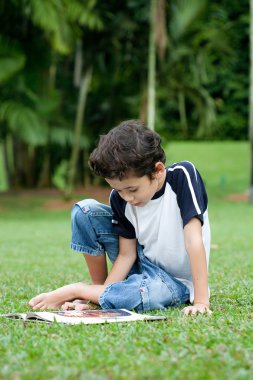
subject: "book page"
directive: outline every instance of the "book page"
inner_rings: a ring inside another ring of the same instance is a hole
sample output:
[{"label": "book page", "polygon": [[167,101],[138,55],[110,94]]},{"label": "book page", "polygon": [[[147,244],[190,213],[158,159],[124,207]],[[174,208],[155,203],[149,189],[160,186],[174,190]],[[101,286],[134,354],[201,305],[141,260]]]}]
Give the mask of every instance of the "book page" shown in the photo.
[{"label": "book page", "polygon": [[31,313],[34,317],[34,314],[40,318],[51,322],[55,321],[59,323],[74,324],[79,324],[81,323],[86,324],[90,324],[118,322],[122,322],[142,320],[152,320],[163,319],[166,317],[149,316],[149,315],[134,313],[124,309],[111,309],[107,310],[90,310],[78,311],[74,310],[49,312],[45,312]]},{"label": "book page", "polygon": [[6,314],[0,315],[1,317],[5,317],[11,319],[21,319],[26,320],[26,318],[27,314],[25,313],[9,313],[11,314]]},{"label": "book page", "polygon": [[117,322],[128,322],[142,320],[160,320],[166,318],[163,316],[151,316],[151,315],[135,313],[125,309],[115,309],[99,310],[85,310],[81,311],[73,310],[66,310],[68,311],[61,310],[49,312],[34,312],[10,314],[1,315],[8,318],[17,319],[21,319],[27,321],[49,322],[53,322],[76,325],[77,324],[99,324]]}]

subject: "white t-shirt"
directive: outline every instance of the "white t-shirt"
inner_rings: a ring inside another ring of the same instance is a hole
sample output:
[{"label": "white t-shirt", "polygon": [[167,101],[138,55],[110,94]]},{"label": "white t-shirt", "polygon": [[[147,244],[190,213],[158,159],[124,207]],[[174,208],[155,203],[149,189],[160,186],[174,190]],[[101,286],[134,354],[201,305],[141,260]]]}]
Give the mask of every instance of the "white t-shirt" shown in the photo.
[{"label": "white t-shirt", "polygon": [[130,239],[136,238],[143,247],[144,255],[152,262],[163,269],[186,285],[190,292],[190,301],[193,302],[194,298],[194,291],[190,267],[189,257],[185,248],[183,227],[194,217],[198,218],[202,224],[202,237],[206,253],[207,265],[209,261],[210,245],[210,230],[207,206],[207,196],[203,180],[193,164],[187,161],[183,161],[172,165],[166,168],[166,179],[163,186],[144,207],[140,207],[132,206],[121,198],[117,191],[113,190],[111,194],[110,201],[113,213],[112,223],[114,231],[121,236]]}]

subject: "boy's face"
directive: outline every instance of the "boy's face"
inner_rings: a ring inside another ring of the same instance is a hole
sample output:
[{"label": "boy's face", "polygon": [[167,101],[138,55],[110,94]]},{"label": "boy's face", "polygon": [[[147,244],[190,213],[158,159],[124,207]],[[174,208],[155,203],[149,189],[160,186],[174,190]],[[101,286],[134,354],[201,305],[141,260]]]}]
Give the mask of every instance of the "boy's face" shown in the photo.
[{"label": "boy's face", "polygon": [[121,197],[127,202],[133,206],[142,207],[146,205],[150,201],[157,191],[159,191],[163,185],[166,175],[165,169],[163,164],[159,162],[159,166],[157,166],[155,174],[153,179],[150,179],[148,175],[145,175],[141,177],[137,177],[133,175],[125,178],[121,180],[117,179],[106,179],[107,183],[118,192]]}]

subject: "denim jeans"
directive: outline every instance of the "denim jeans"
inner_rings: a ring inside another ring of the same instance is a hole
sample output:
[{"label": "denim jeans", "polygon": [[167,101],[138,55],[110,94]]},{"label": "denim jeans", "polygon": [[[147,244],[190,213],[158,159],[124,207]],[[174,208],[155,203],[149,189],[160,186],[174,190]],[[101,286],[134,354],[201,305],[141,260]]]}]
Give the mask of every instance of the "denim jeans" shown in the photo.
[{"label": "denim jeans", "polygon": [[[129,310],[134,309],[141,312],[156,309],[164,309],[170,306],[176,306],[185,303],[189,301],[189,291],[187,287],[168,273],[148,260],[143,253],[143,247],[137,243],[137,259],[130,272],[126,280],[109,284],[100,296],[99,303],[103,309],[124,308]],[[87,199],[79,202],[73,207],[71,216],[72,232],[71,248],[76,251],[95,256],[101,255],[106,253],[113,264],[118,254],[118,235],[112,232],[112,212],[110,206],[105,205],[91,199]]]}]

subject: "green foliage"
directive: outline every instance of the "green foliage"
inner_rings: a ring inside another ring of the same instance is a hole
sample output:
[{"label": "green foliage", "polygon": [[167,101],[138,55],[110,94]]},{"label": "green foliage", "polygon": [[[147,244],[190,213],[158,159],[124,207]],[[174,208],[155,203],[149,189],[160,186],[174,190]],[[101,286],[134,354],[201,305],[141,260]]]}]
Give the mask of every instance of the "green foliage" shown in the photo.
[{"label": "green foliage", "polygon": [[77,0],[69,2],[70,1],[66,0],[64,2],[64,8],[70,20],[74,22],[78,21],[78,22],[81,26],[85,26],[92,30],[102,30],[104,27],[102,20],[96,12],[96,5],[97,1],[95,0],[90,0],[86,1],[85,8],[83,3],[82,2]]},{"label": "green foliage", "polygon": [[39,0],[29,0],[23,10],[26,17],[30,18],[34,24],[43,30],[48,38],[54,50],[61,54],[68,54],[72,51],[75,44],[75,33],[79,30],[75,24],[85,26],[92,29],[101,29],[103,24],[94,11],[96,1],[92,0],[88,0],[85,5],[79,0],[74,0],[70,2],[66,0],[46,0],[42,2]]},{"label": "green foliage", "polygon": [[[233,48],[232,31],[233,23],[230,19],[225,6],[223,8],[213,2],[188,2],[179,0],[170,5],[169,13],[169,32],[168,57],[161,71],[160,85],[161,89],[158,93],[159,107],[159,120],[163,120],[162,124],[158,125],[158,130],[170,137],[206,139],[213,139],[217,134],[217,129],[221,129],[219,117],[226,107],[225,112],[229,119],[229,103],[235,109],[236,98],[225,103],[223,99],[227,96],[226,91],[228,87],[224,82],[220,85],[220,74],[228,75],[228,66],[232,71],[231,61],[235,60],[238,55]],[[237,127],[243,137],[242,130],[246,139],[246,126],[245,122]],[[236,81],[243,97],[247,94],[237,77]],[[163,89],[162,83],[167,84],[167,89]],[[236,104],[235,114],[239,115]],[[234,81],[231,76],[229,82]],[[227,130],[231,127],[230,121]],[[171,105],[167,100],[171,100]]]},{"label": "green foliage", "polygon": [[6,82],[22,69],[23,69],[25,62],[25,57],[23,53],[21,52],[10,43],[7,42],[7,39],[4,39],[4,37],[0,35],[0,85]]},{"label": "green foliage", "polygon": [[41,122],[36,112],[20,103],[14,102],[8,101],[10,102],[3,102],[0,106],[0,122],[6,121],[8,124],[13,134],[20,137],[24,141],[28,144],[33,146],[40,145],[44,145],[47,139],[47,126]]},{"label": "green foliage", "polygon": [[63,191],[65,191],[67,185],[68,173],[68,168],[69,164],[68,161],[64,160],[58,165],[58,166],[56,169],[54,174],[52,178],[52,181],[55,187]]},{"label": "green foliage", "polygon": [[33,0],[29,2],[30,9],[26,7],[26,12],[31,18],[35,25],[39,26],[40,28],[48,33],[53,48],[57,51],[62,54],[66,54],[70,53],[73,43],[71,30],[66,20],[66,16],[64,10],[62,1],[46,0],[42,2],[38,0]]},{"label": "green foliage", "polygon": [[173,17],[170,18],[170,28],[173,39],[178,40],[188,34],[192,32],[192,26],[196,21],[200,15],[204,12],[208,2],[204,0],[200,2],[197,0],[193,0],[190,2],[186,0],[178,0],[171,3],[171,10],[173,13]]},{"label": "green foliage", "polygon": [[[39,175],[33,175],[33,184],[49,186],[51,177],[62,160],[68,160],[73,142],[73,127],[76,116],[79,81],[88,66],[92,69],[93,75],[86,106],[80,143],[82,155],[94,147],[100,134],[104,133],[124,119],[146,117],[147,66],[149,23],[149,2],[142,0],[129,0],[119,3],[114,1],[100,2],[93,0],[82,1],[78,0],[25,0],[21,2],[12,0],[0,3],[0,69],[1,139],[6,146],[8,137],[13,140],[13,146],[18,145],[29,164],[26,173],[33,167]],[[249,5],[247,0],[196,1],[178,0],[166,3],[167,46],[163,60],[157,58],[156,86],[157,106],[155,129],[166,139],[188,140],[243,140],[247,139],[248,119],[248,72],[249,62],[248,51]],[[13,174],[20,186],[28,186],[28,174],[20,173],[15,165]],[[15,163],[23,161],[19,149],[9,153],[9,161]],[[85,165],[79,159],[78,166],[81,173],[85,173]],[[6,162],[7,171],[10,175],[10,163]],[[46,182],[40,180],[44,175]]]}]

